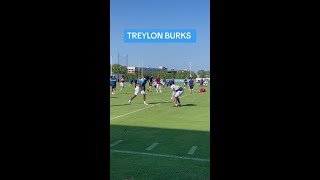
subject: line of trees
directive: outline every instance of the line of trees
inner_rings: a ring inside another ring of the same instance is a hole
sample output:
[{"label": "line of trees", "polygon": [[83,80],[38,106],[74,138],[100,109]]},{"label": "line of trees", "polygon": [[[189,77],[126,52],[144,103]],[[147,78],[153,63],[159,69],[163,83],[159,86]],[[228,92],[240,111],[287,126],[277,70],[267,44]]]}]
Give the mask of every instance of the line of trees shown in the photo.
[{"label": "line of trees", "polygon": [[200,70],[196,73],[198,74],[200,78],[210,78],[210,69],[209,71],[201,70]]},{"label": "line of trees", "polygon": [[[179,71],[174,74],[175,73],[161,72],[154,72],[152,73],[148,72],[144,72],[144,75],[150,75],[154,77],[155,77],[159,76],[160,78],[173,79],[171,78],[180,79],[189,78],[190,76],[190,71]],[[129,73],[127,72],[127,68],[128,67],[117,64],[113,64],[112,67],[112,73],[115,74],[122,74],[124,75],[126,79],[132,79],[141,78],[142,75],[141,72],[140,72],[139,76],[138,73]],[[191,76],[194,78],[196,78],[198,73],[200,78],[203,78],[210,77],[210,70],[208,71],[203,70],[199,70],[196,75],[195,71],[191,71]],[[110,65],[111,67],[111,64]]]}]

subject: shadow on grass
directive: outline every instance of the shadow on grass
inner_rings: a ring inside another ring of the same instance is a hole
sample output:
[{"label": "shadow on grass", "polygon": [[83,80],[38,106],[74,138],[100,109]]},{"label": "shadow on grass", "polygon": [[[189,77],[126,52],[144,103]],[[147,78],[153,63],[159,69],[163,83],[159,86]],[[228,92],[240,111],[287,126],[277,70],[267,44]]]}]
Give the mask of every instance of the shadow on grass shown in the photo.
[{"label": "shadow on grass", "polygon": [[173,103],[171,102],[151,102],[147,104],[160,104],[169,103]]},{"label": "shadow on grass", "polygon": [[111,105],[109,106],[122,106],[131,105],[128,103],[124,104]]},{"label": "shadow on grass", "polygon": [[197,106],[194,104],[182,104],[182,106],[180,107],[187,106]]}]

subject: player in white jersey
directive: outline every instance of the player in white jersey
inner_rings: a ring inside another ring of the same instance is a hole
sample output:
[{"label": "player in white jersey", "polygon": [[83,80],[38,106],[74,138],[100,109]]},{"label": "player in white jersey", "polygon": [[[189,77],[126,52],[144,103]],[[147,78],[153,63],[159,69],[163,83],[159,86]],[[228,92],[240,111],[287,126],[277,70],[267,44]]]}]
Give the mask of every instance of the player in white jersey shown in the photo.
[{"label": "player in white jersey", "polygon": [[131,104],[131,103],[136,96],[140,93],[142,94],[144,102],[145,105],[149,105],[146,103],[146,99],[145,86],[146,84],[149,79],[149,76],[145,76],[145,77],[139,80],[137,85],[135,89],[134,95],[132,97],[129,101],[129,104]]},{"label": "player in white jersey", "polygon": [[174,84],[170,86],[173,92],[172,91],[172,95],[171,99],[173,100],[174,106],[175,107],[181,106],[180,102],[179,97],[180,96],[184,93],[184,89],[181,87],[177,85]]}]

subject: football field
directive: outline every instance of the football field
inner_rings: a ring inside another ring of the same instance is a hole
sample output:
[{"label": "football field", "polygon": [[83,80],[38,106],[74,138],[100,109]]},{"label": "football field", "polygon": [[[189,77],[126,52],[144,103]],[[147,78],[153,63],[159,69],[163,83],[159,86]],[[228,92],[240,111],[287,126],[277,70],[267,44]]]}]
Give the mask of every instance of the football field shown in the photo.
[{"label": "football field", "polygon": [[[146,91],[147,103],[150,105],[144,105],[142,95],[138,94],[131,104],[128,104],[128,100],[133,96],[134,87],[125,82],[125,89],[121,91],[118,82],[115,96],[110,93],[110,161],[110,180],[164,180],[179,179],[184,180],[188,179],[201,180],[205,180],[210,179],[210,87],[205,85],[206,93],[199,93],[199,84],[196,85],[191,95],[187,87],[180,98],[182,107],[173,107],[173,103],[171,99],[172,91],[169,86],[165,88],[162,93],[156,93],[155,87],[151,92]],[[175,83],[182,87],[183,83]]]}]

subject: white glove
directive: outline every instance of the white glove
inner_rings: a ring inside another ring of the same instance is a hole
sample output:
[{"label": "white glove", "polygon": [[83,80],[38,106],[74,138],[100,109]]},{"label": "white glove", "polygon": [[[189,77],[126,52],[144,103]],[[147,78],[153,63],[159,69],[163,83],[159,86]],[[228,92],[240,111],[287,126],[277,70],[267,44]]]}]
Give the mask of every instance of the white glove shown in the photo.
[{"label": "white glove", "polygon": [[171,100],[173,100],[173,97],[171,97]]}]

